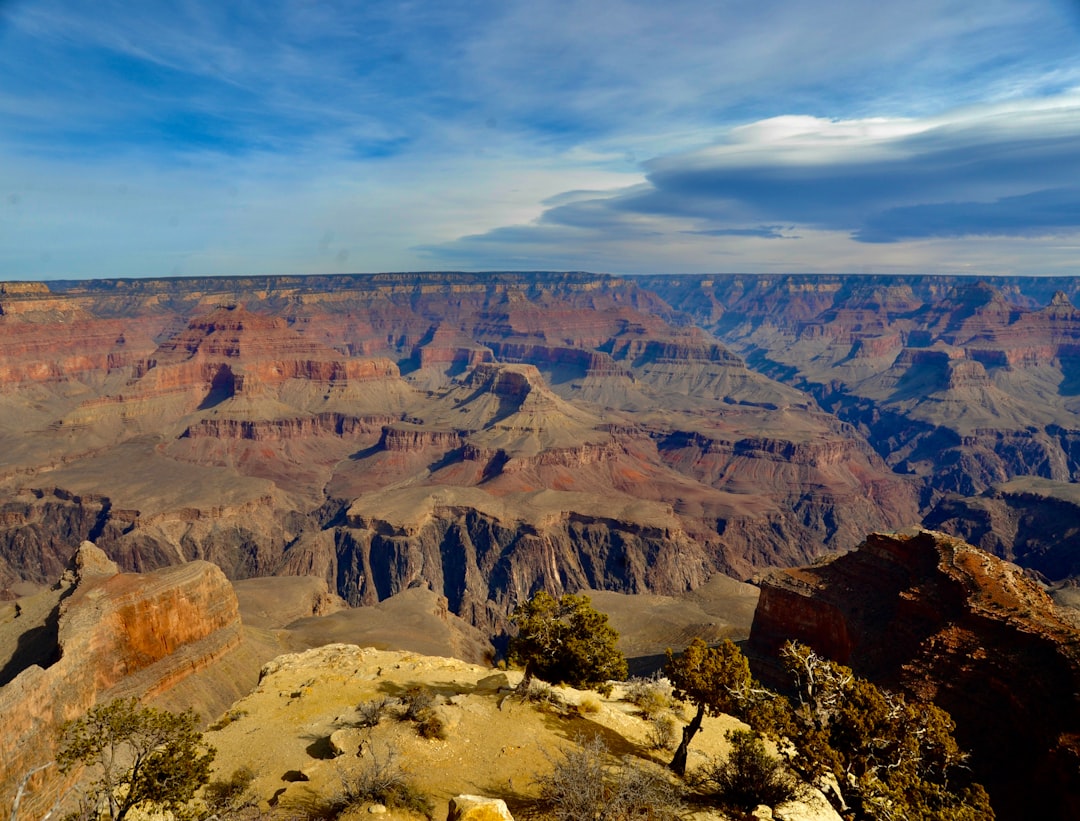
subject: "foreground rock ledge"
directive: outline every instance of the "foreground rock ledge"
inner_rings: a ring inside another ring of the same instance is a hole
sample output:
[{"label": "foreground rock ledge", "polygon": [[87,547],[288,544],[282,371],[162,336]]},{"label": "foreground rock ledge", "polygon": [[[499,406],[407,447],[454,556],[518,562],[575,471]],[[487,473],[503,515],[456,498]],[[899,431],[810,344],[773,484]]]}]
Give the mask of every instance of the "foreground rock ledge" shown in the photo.
[{"label": "foreground rock ledge", "polygon": [[459,795],[450,800],[447,821],[514,821],[503,799],[495,799],[472,795]]},{"label": "foreground rock ledge", "polygon": [[[853,667],[857,674],[934,702],[949,711],[957,723],[957,740],[972,753],[972,768],[989,793],[999,819],[1080,818],[1080,631],[1056,609],[1050,597],[1016,567],[951,536],[924,529],[887,534],[871,534],[857,550],[816,566],[772,572],[763,581],[750,639],[750,652],[758,659],[775,658],[780,645],[789,638],[808,644],[823,655]],[[758,673],[768,679],[771,669],[763,662]]]}]

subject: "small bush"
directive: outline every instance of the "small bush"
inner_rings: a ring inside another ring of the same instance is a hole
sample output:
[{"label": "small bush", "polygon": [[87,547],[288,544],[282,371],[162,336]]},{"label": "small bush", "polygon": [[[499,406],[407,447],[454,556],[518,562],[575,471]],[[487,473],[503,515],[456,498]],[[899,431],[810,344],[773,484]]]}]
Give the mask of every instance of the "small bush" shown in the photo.
[{"label": "small bush", "polygon": [[673,707],[672,687],[666,680],[658,677],[645,678],[635,677],[628,681],[625,687],[626,700],[638,707],[643,718],[650,720]]},{"label": "small bush", "polygon": [[235,769],[228,779],[210,781],[203,790],[203,800],[211,814],[222,816],[230,816],[242,809],[257,804],[257,799],[249,788],[255,777],[255,772],[246,766]]},{"label": "small bush", "polygon": [[534,704],[543,707],[550,707],[561,708],[563,703],[561,698],[551,685],[536,678],[523,679],[516,690],[517,697],[524,703]]},{"label": "small bush", "polygon": [[769,754],[759,735],[753,731],[735,730],[726,733],[726,737],[732,745],[726,760],[714,762],[704,775],[703,782],[723,806],[748,811],[760,804],[773,807],[796,798],[799,792],[798,782],[790,772],[782,760]]},{"label": "small bush", "polygon": [[357,715],[356,726],[360,728],[372,728],[377,726],[389,709],[392,703],[392,699],[384,697],[361,703],[356,707]]},{"label": "small bush", "polygon": [[429,797],[411,782],[397,763],[395,750],[388,747],[383,754],[377,754],[374,750],[364,758],[362,766],[356,772],[341,776],[342,788],[340,811],[371,803],[381,804],[392,810],[401,810],[423,815],[427,818],[432,818],[433,804]]},{"label": "small bush", "polygon": [[586,695],[581,698],[577,706],[578,711],[582,714],[586,715],[590,715],[599,713],[602,705],[597,697],[590,695]]},{"label": "small bush", "polygon": [[415,722],[419,733],[423,738],[443,740],[447,737],[445,722],[436,710],[436,703],[434,694],[426,688],[412,687],[407,690],[402,700],[405,707],[401,719]]},{"label": "small bush", "polygon": [[578,747],[564,752],[561,758],[555,761],[551,772],[536,778],[540,796],[538,804],[543,817],[561,821],[638,821],[675,821],[681,817],[684,810],[679,787],[671,782],[666,773],[624,759],[616,765],[611,763],[608,751],[599,736],[586,740],[578,739]]},{"label": "small bush", "polygon": [[669,714],[664,714],[653,717],[649,722],[649,740],[653,749],[657,750],[672,751],[677,747],[681,737],[679,730],[679,723],[675,717]]},{"label": "small bush", "polygon": [[210,725],[208,729],[214,731],[223,729],[232,723],[248,714],[248,710],[234,708],[223,714],[217,721]]},{"label": "small bush", "polygon": [[435,696],[429,689],[415,686],[409,688],[405,693],[402,699],[405,709],[402,719],[417,722],[421,721],[426,715],[432,711],[435,705]]},{"label": "small bush", "polygon": [[433,709],[432,709],[417,721],[417,729],[420,735],[424,738],[434,740],[443,740],[447,738],[447,734],[445,722],[439,714]]}]

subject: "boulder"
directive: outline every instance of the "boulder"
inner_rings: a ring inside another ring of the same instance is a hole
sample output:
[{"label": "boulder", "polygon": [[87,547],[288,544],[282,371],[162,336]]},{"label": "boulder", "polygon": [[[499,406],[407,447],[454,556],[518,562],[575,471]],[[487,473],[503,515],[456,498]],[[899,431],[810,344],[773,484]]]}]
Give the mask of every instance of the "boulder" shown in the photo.
[{"label": "boulder", "polygon": [[451,799],[448,812],[447,821],[515,821],[503,800],[472,795],[460,795]]}]

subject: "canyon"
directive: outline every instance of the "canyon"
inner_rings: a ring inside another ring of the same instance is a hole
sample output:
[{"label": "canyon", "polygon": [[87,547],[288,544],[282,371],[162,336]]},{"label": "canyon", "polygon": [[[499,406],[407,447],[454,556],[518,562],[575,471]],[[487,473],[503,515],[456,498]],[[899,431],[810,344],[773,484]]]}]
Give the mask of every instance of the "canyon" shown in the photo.
[{"label": "canyon", "polygon": [[1078,279],[758,275],[612,277],[597,274],[501,272],[3,283],[0,289],[0,597],[54,579],[83,538],[95,541],[126,570],[139,571],[205,557],[236,579],[282,574],[317,575],[351,605],[369,604],[419,584],[446,597],[454,613],[495,634],[516,602],[536,589],[671,593],[692,589],[717,572],[745,580],[771,567],[795,565],[857,545],[866,533],[920,523],[963,536],[1067,591],[1077,572],[1075,531],[1040,524],[1073,507],[1069,486],[1080,474],[1076,355],[1080,336]]},{"label": "canyon", "polygon": [[351,605],[371,604],[418,585],[447,598],[451,612],[494,635],[514,605],[539,588],[668,594],[694,589],[718,572],[744,579],[769,566],[801,563],[828,551],[849,549],[869,530],[902,526],[918,518],[917,485],[891,470],[859,432],[822,409],[811,396],[751,370],[743,359],[635,281],[582,273],[508,274],[418,274],[290,278],[54,282],[0,292],[0,448],[0,583],[11,597],[20,585],[44,583],[65,565],[72,546],[90,537],[126,570],[144,570],[194,559],[211,559],[233,580],[279,574],[318,576]]},{"label": "canyon", "polygon": [[[820,407],[855,428],[896,473],[910,477],[918,487],[920,513],[928,525],[968,539],[1055,584],[1075,578],[1074,558],[1080,548],[1066,523],[1076,515],[1071,488],[1080,476],[1077,374],[1080,331],[1080,277],[1004,277],[784,275],[716,275],[693,277],[645,277],[639,282],[691,316],[695,324],[710,331],[752,368],[811,395]],[[1056,536],[1036,535],[1046,528],[1058,529]]]},{"label": "canyon", "polygon": [[[1032,797],[1049,816],[1080,812],[1068,799],[1078,753],[1076,616],[1080,571],[1080,479],[1079,279],[752,275],[619,278],[595,274],[505,272],[0,283],[0,605],[8,635],[0,681],[5,715],[46,715],[53,726],[99,699],[130,693],[217,716],[272,656],[340,640],[486,662],[516,605],[537,591],[590,591],[648,672],[669,645],[747,635],[756,588],[762,588],[750,642],[765,675],[780,640],[797,637],[877,681],[936,701],[951,711],[1002,817],[1021,817]],[[40,725],[12,726],[10,755],[47,756]]]}]

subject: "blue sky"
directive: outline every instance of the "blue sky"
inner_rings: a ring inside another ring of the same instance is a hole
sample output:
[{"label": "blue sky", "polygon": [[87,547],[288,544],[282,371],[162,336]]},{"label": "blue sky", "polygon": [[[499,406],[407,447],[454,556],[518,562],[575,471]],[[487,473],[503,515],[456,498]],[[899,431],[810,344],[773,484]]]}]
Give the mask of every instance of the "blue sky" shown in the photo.
[{"label": "blue sky", "polygon": [[921,0],[875,5],[849,0],[668,0],[546,0],[482,2],[260,2],[0,0],[0,279],[463,269],[579,269],[619,273],[741,271],[1080,273],[1080,2],[1076,0]]}]

